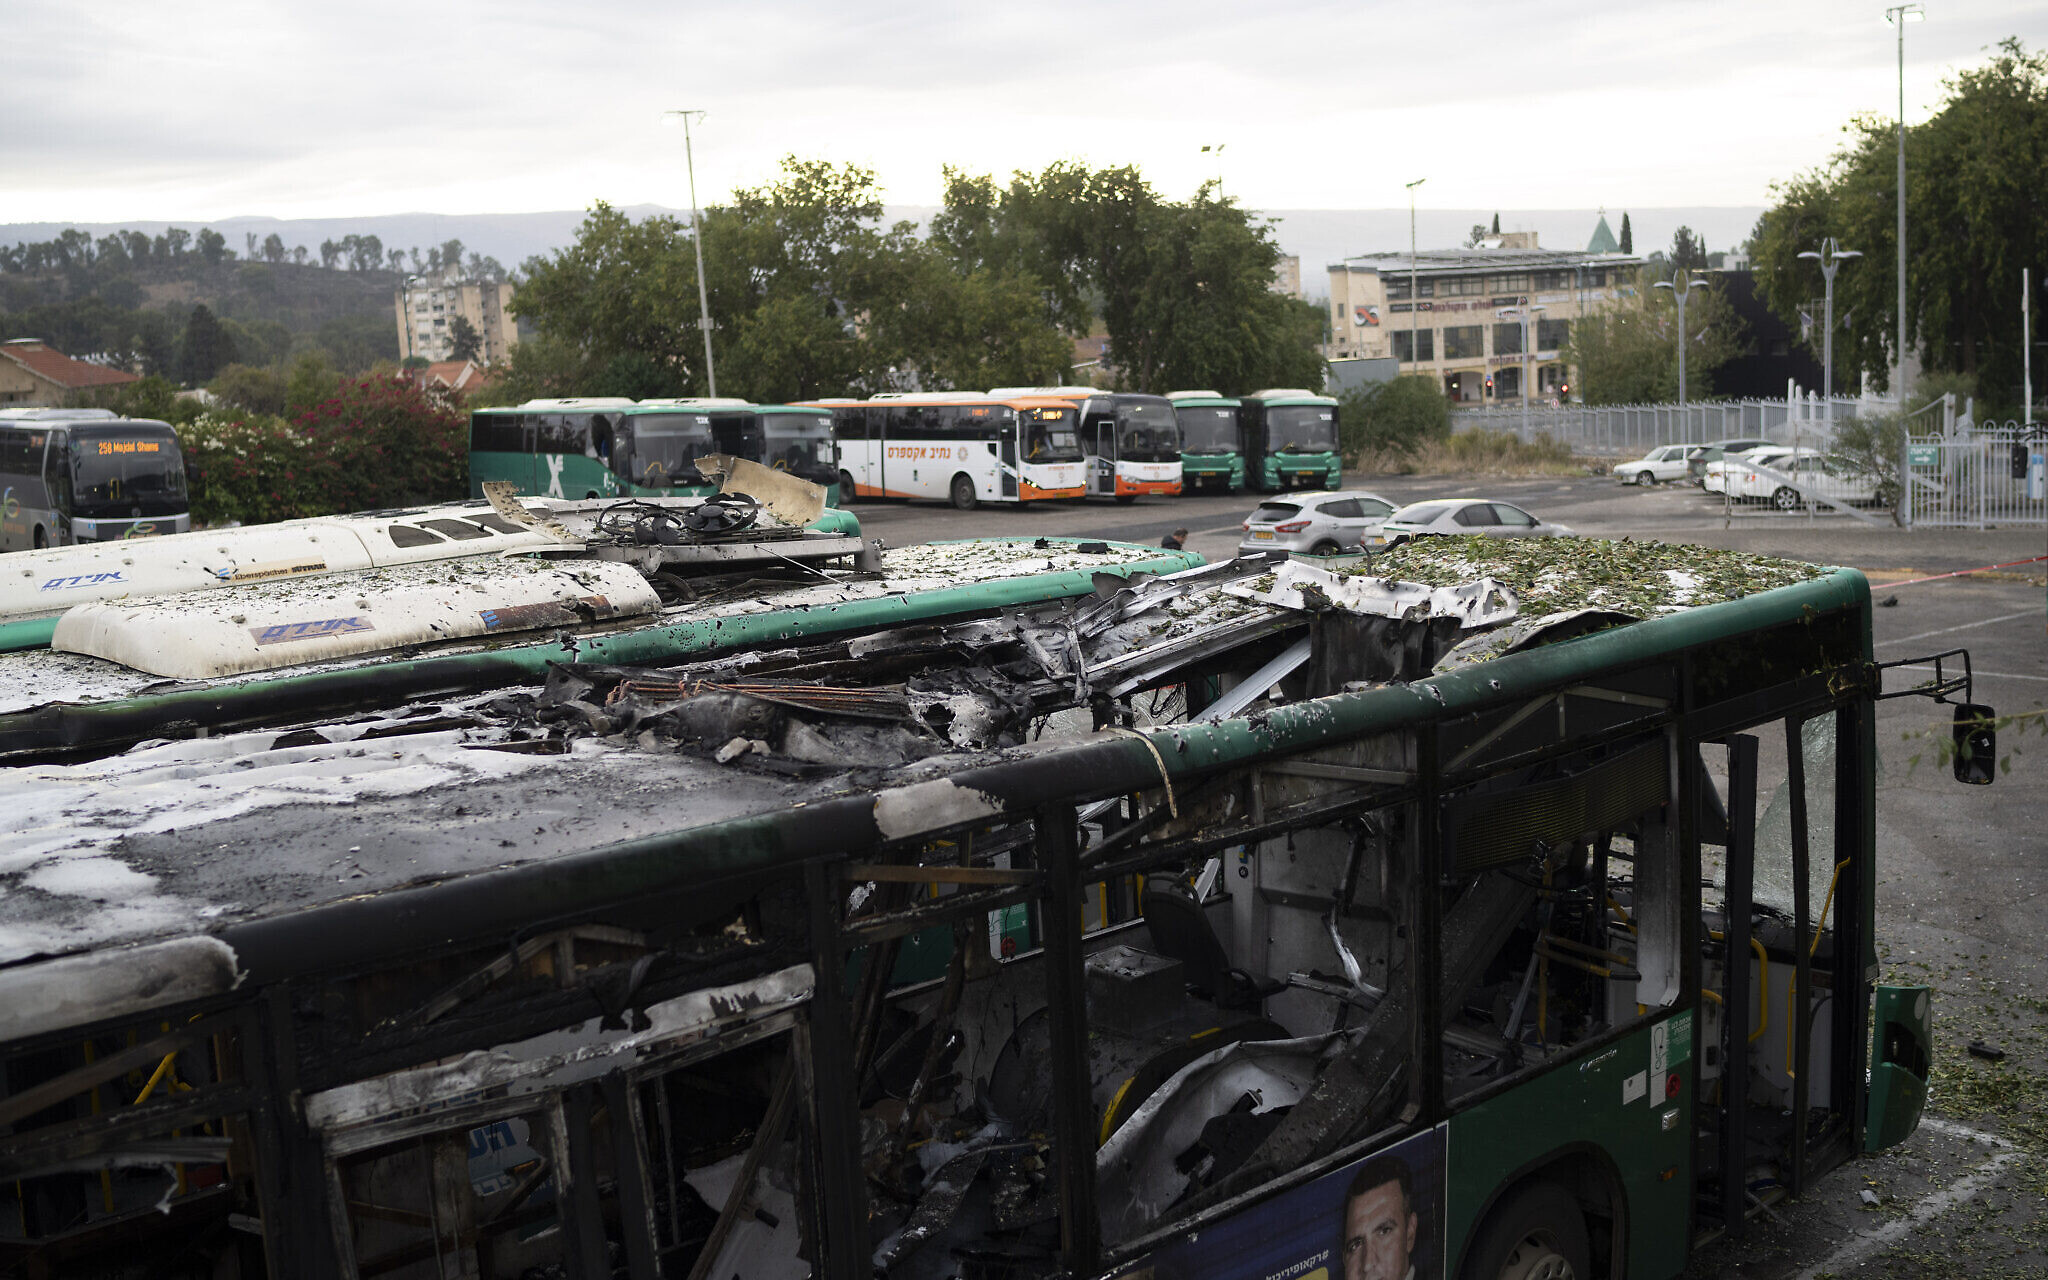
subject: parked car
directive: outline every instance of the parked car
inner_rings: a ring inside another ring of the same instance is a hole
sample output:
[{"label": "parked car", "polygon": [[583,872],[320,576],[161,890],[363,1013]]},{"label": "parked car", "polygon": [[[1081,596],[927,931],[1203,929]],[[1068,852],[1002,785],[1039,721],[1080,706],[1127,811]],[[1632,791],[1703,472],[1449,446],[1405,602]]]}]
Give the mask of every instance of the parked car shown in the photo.
[{"label": "parked car", "polygon": [[1386,517],[1373,544],[1384,544],[1401,535],[1481,535],[1497,537],[1530,537],[1573,536],[1571,528],[1545,522],[1515,505],[1483,499],[1430,500],[1411,504]]},{"label": "parked car", "polygon": [[1700,476],[1700,487],[1710,494],[1723,494],[1729,486],[1729,472],[1738,471],[1747,463],[1763,457],[1793,457],[1789,444],[1764,444],[1758,448],[1722,456],[1706,465],[1706,475]]},{"label": "parked car", "polygon": [[1391,502],[1367,491],[1328,491],[1292,494],[1263,501],[1242,524],[1241,552],[1285,550],[1325,555],[1364,545],[1376,534],[1382,521],[1395,510]]},{"label": "parked car", "polygon": [[1686,477],[1688,473],[1688,458],[1691,451],[1703,446],[1695,444],[1674,444],[1651,449],[1643,458],[1615,465],[1611,472],[1624,484],[1645,485],[1673,481]]},{"label": "parked car", "polygon": [[1703,484],[1708,464],[1720,460],[1728,454],[1738,454],[1757,448],[1773,446],[1776,442],[1763,438],[1731,438],[1696,447],[1688,455],[1688,476],[1695,483]]},{"label": "parked car", "polygon": [[[1727,472],[1732,496],[1744,500],[1768,501],[1779,511],[1794,511],[1805,505],[1808,493],[1846,504],[1877,502],[1879,489],[1873,477],[1850,470],[1841,462],[1812,450],[1778,456],[1762,450],[1747,455],[1751,468],[1736,467]],[[1767,475],[1753,468],[1767,467],[1776,475]]]}]

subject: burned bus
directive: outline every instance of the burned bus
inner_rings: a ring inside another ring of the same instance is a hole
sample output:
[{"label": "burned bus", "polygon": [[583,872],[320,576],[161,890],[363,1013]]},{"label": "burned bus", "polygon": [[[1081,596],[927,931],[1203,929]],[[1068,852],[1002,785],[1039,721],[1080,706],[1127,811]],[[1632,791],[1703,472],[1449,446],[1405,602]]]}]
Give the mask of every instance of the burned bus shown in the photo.
[{"label": "burned bus", "polygon": [[1259,559],[1175,568],[1113,544],[1012,544],[982,599],[917,606],[984,547],[924,548],[895,565],[904,615],[833,622],[825,584],[788,582],[686,645],[564,643],[519,681],[390,687],[340,716],[249,700],[214,733],[102,715],[93,743],[0,730],[20,892],[0,900],[0,1168],[18,1192],[0,1203],[0,1257],[49,1269],[292,1276],[1144,1277],[1387,1274],[1672,1276],[1691,1250],[1915,1126],[1929,1068],[1928,991],[1876,984],[1874,701],[1900,692],[1963,700],[1964,771],[1989,750],[1965,674],[1895,691],[1872,658],[1868,587],[1860,574],[1695,548],[1437,539],[1331,567]]}]

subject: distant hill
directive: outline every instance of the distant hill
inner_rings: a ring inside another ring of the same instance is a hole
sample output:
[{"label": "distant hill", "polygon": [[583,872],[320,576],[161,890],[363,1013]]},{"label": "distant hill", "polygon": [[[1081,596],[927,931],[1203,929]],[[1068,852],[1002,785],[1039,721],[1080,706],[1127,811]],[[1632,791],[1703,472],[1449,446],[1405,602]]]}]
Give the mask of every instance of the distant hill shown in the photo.
[{"label": "distant hill", "polygon": [[[316,252],[321,242],[349,235],[376,235],[387,248],[428,247],[459,238],[468,251],[487,255],[514,269],[532,255],[548,253],[572,243],[583,210],[502,214],[403,214],[372,217],[292,220],[246,216],[209,222],[140,220],[117,223],[0,223],[0,245],[52,239],[71,225],[99,236],[123,227],[157,235],[173,224],[194,232],[203,224],[221,232],[238,254],[245,250],[247,236],[278,234],[289,248],[302,245]],[[1409,211],[1400,209],[1266,210],[1283,251],[1301,258],[1303,287],[1310,296],[1327,296],[1326,266],[1349,256],[1404,249],[1409,245]],[[1503,230],[1536,230],[1544,247],[1581,248],[1589,241],[1600,209],[1518,210],[1419,210],[1416,216],[1418,246],[1438,249],[1463,243],[1473,224],[1490,223],[1497,211]],[[1689,226],[1714,252],[1734,248],[1749,236],[1763,210],[1761,205],[1629,208],[1637,253],[1669,248],[1678,226]],[[886,217],[924,222],[935,210],[928,206],[888,206]],[[624,210],[636,220],[661,212],[687,220],[689,211],[637,204]],[[1606,211],[1613,231],[1619,234],[1622,210]]]}]

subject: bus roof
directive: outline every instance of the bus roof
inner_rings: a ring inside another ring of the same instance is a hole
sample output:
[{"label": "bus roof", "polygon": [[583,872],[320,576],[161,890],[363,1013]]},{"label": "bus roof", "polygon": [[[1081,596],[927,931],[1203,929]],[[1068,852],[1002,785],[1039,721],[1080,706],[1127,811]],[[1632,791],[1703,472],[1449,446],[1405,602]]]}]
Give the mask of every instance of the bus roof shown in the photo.
[{"label": "bus roof", "polygon": [[1334,405],[1339,403],[1336,398],[1306,389],[1265,389],[1248,394],[1244,399],[1269,404],[1301,403],[1323,405]]},{"label": "bus roof", "polygon": [[1193,407],[1235,407],[1242,404],[1242,400],[1232,397],[1226,397],[1214,391],[1176,391],[1166,393],[1166,398],[1177,406],[1186,405]]}]

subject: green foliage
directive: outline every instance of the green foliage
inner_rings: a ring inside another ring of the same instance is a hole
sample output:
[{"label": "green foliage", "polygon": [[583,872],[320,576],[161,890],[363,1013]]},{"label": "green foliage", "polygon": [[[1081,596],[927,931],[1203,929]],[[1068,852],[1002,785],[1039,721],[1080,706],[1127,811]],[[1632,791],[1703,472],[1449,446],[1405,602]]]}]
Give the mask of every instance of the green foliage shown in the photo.
[{"label": "green foliage", "polygon": [[342,377],[328,363],[323,353],[316,350],[303,352],[295,359],[287,378],[286,414],[295,418],[312,411],[315,407],[337,395],[341,387]]},{"label": "green foliage", "polygon": [[1688,226],[1680,226],[1675,232],[1669,259],[1670,265],[1676,270],[1705,270],[1709,264],[1704,239],[1695,235]]},{"label": "green foliage", "polygon": [[1345,392],[1339,397],[1343,455],[1353,464],[1373,455],[1395,458],[1411,458],[1426,442],[1450,437],[1449,403],[1435,377],[1424,375],[1405,375]]},{"label": "green foliage", "polygon": [[224,329],[211,310],[202,303],[194,307],[186,323],[180,350],[180,373],[187,385],[200,385],[212,379],[220,368],[234,361],[236,353],[232,336]]},{"label": "green foliage", "polygon": [[361,510],[385,509],[459,499],[466,490],[467,428],[462,408],[444,390],[424,388],[400,375],[383,375],[340,382],[330,395],[291,421],[271,414],[219,409],[180,426],[180,439],[187,463],[194,521],[198,524],[258,523]]},{"label": "green foliage", "polygon": [[286,376],[281,369],[232,363],[221,371],[207,387],[220,403],[222,412],[281,417],[286,412],[289,392]]},{"label": "green foliage", "polygon": [[1851,473],[1871,480],[1875,486],[1877,502],[1888,508],[1897,509],[1900,492],[1900,468],[1906,443],[1906,432],[1896,413],[1836,420],[1834,437],[1829,451],[1836,464]]},{"label": "green foliage", "polygon": [[94,390],[76,398],[92,407],[107,408],[124,417],[160,420],[175,425],[190,421],[200,413],[203,407],[197,399],[181,397],[177,385],[162,376],[151,375],[134,382]]},{"label": "green foliage", "polygon": [[[2007,417],[2018,404],[2021,384],[2018,283],[2021,269],[2048,262],[2048,217],[2044,217],[2038,175],[2048,168],[2048,57],[2008,38],[1986,63],[1947,80],[1947,100],[1931,120],[1906,130],[1908,247],[1907,339],[1916,345],[1925,368],[1974,374],[1991,411]],[[1854,324],[1836,334],[1837,384],[1862,371],[1888,379],[1897,339],[1896,263],[1897,129],[1893,118],[1866,113],[1844,127],[1851,140],[1826,164],[1780,185],[1753,238],[1755,268],[1768,303],[1791,324],[1804,303],[1823,294],[1818,264],[1797,258],[1829,236],[1865,255],[1843,266],[1835,282],[1836,314],[1854,313]],[[1810,340],[1818,354],[1821,334]]]},{"label": "green foliage", "polygon": [[1633,253],[1633,241],[1632,230],[1629,215],[1624,211],[1618,242],[1620,252],[1627,254]]},{"label": "green foliage", "polygon": [[450,324],[450,336],[452,344],[451,359],[475,361],[480,358],[482,349],[482,336],[465,316],[457,314]]},{"label": "green foliage", "polygon": [[[1678,322],[1674,291],[1654,288],[1647,269],[1616,306],[1573,322],[1567,360],[1578,369],[1577,396],[1587,404],[1649,403],[1676,400],[1678,393]],[[1711,394],[1713,371],[1747,349],[1747,337],[1718,280],[1711,280],[1705,289],[1693,291],[1686,306],[1687,398],[1700,400]]]}]

